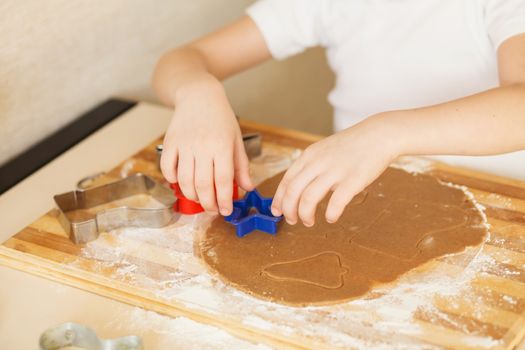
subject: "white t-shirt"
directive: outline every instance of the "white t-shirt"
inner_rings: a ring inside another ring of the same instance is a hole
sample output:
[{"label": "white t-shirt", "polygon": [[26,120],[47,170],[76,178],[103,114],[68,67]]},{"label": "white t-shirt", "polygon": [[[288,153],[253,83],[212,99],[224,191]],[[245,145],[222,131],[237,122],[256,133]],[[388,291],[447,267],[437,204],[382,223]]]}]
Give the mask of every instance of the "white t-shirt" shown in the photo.
[{"label": "white t-shirt", "polygon": [[[315,46],[325,46],[329,64],[337,77],[335,86],[328,98],[334,109],[334,129],[340,130],[348,127],[371,115],[385,111],[421,107],[452,100],[498,86],[497,47],[509,37],[525,32],[525,0],[260,0],[247,9],[247,13],[254,21],[260,30],[273,57],[280,60]],[[473,164],[474,167],[495,171],[509,175],[525,177],[524,164],[516,175],[514,154],[510,156],[510,172],[501,170],[501,162],[496,169],[491,157],[462,157],[461,164],[489,162],[487,166]],[[525,152],[519,157],[525,165]]]}]

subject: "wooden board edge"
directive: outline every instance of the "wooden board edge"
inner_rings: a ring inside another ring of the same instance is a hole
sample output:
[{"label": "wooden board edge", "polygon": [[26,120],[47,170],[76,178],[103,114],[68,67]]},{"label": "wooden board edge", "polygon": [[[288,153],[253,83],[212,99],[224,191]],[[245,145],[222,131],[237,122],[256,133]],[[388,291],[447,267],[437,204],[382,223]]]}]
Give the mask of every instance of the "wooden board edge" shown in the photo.
[{"label": "wooden board edge", "polygon": [[252,130],[256,130],[262,133],[275,136],[290,138],[292,138],[298,141],[312,143],[316,142],[324,138],[324,136],[305,132],[293,129],[280,127],[272,125],[260,123],[253,121],[245,119],[240,119],[239,122],[241,128]]},{"label": "wooden board edge", "polygon": [[458,166],[453,166],[443,162],[435,160],[434,163],[434,168],[445,172],[452,173],[466,177],[470,177],[475,178],[481,180],[495,182],[500,184],[504,184],[519,187],[525,189],[525,181],[511,178],[491,173],[481,171],[470,168]]}]

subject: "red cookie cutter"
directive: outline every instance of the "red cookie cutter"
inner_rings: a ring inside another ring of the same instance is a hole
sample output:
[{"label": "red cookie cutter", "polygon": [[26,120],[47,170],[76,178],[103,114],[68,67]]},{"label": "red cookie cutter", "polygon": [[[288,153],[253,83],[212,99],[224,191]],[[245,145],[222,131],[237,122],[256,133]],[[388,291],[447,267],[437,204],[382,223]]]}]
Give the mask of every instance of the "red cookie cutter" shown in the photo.
[{"label": "red cookie cutter", "polygon": [[[173,206],[174,211],[179,212],[183,214],[189,215],[193,215],[204,211],[203,207],[197,202],[191,200],[185,197],[182,192],[177,182],[170,184],[170,188],[174,190],[174,193],[177,199]],[[239,197],[239,193],[238,186],[234,180],[233,187],[233,194],[232,199],[236,201]]]}]

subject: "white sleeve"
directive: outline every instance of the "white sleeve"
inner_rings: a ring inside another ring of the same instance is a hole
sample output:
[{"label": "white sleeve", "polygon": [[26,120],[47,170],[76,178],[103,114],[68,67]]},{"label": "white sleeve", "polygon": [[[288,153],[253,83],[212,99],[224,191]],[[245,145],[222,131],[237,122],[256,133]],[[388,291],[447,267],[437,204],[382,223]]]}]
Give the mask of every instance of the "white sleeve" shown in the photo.
[{"label": "white sleeve", "polygon": [[321,0],[259,0],[246,10],[247,15],[254,21],[261,32],[264,38],[270,52],[275,59],[282,59],[299,53],[310,47],[323,45],[325,41],[325,37],[323,21],[322,17],[324,12],[322,8],[326,2]]},{"label": "white sleeve", "polygon": [[496,49],[507,39],[518,34],[525,33],[525,0],[486,0],[485,7],[485,22],[488,34],[491,40],[493,45]]}]

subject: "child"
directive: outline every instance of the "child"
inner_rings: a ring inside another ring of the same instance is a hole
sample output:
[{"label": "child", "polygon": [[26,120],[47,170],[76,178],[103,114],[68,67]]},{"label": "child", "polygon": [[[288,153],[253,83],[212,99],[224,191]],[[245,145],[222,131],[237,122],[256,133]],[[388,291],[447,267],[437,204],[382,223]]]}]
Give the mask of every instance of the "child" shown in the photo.
[{"label": "child", "polygon": [[232,211],[232,179],[247,191],[253,189],[239,127],[220,81],[271,58],[282,59],[317,45],[326,47],[329,64],[337,75],[337,84],[328,97],[335,110],[335,128],[338,132],[308,147],[286,173],[275,194],[272,206],[273,215],[284,215],[290,225],[300,220],[307,226],[313,226],[317,203],[332,191],[325,215],[327,222],[336,222],[351,198],[378,177],[393,159],[401,155],[490,155],[525,149],[525,0],[261,0],[251,6],[244,17],[220,30],[163,55],[156,68],[153,81],[155,89],[163,102],[176,108],[165,138],[161,166],[167,181],[179,183],[185,196],[198,201],[209,212],[227,215]]}]

